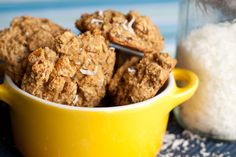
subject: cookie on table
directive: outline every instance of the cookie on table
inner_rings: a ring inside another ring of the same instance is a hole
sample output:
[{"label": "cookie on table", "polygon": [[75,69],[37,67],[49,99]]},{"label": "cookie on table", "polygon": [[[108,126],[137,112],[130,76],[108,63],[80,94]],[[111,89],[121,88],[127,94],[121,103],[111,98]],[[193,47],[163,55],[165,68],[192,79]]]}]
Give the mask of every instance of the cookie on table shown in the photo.
[{"label": "cookie on table", "polygon": [[94,13],[90,14],[83,14],[80,19],[76,21],[76,27],[82,32],[88,31],[88,30],[92,31],[98,29],[102,31],[104,36],[110,41],[114,43],[128,47],[142,52],[147,53],[155,51],[156,52],[160,52],[164,47],[164,40],[159,30],[156,25],[152,23],[151,19],[147,16],[142,16],[137,12],[131,11],[126,15],[120,12],[111,10],[107,10],[103,11],[98,11]]},{"label": "cookie on table", "polygon": [[49,47],[53,49],[54,41],[55,37],[63,32],[64,30],[63,28],[47,19],[43,18],[38,18],[27,16],[18,17],[14,18],[11,22],[10,27],[5,29],[0,32],[0,58],[6,62],[7,66],[7,72],[15,83],[19,84],[22,76],[25,70],[26,64],[26,59],[29,54],[33,51],[41,47]]},{"label": "cookie on table", "polygon": [[65,31],[62,35],[58,36],[55,41],[55,51],[47,47],[38,49],[31,53],[28,57],[28,64],[26,72],[22,80],[21,88],[26,91],[34,95],[47,100],[63,104],[69,104],[67,105],[92,107],[97,106],[105,95],[107,85],[110,81],[112,75],[115,62],[115,55],[114,50],[109,48],[109,44],[102,35],[98,32],[91,33],[87,32],[79,36],[75,36],[71,31]]},{"label": "cookie on table", "polygon": [[164,84],[168,78],[169,74],[176,64],[177,61],[169,56],[168,54],[162,53],[155,53],[152,55],[148,55],[141,59],[136,57],[133,57],[128,60],[117,70],[112,79],[109,85],[109,93],[113,98],[115,105],[125,105],[140,102],[151,98],[156,95],[158,91]]}]

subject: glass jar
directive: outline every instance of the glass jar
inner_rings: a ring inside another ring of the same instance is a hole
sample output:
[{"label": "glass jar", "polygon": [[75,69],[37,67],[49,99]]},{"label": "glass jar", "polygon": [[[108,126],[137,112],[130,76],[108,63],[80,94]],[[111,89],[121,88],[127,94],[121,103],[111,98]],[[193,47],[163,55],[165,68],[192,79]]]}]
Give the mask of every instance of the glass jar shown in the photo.
[{"label": "glass jar", "polygon": [[209,137],[226,140],[236,140],[236,69],[236,0],[180,0],[180,9],[177,50],[178,67],[185,68],[193,71],[199,76],[200,82],[198,90],[190,100],[174,110],[174,112],[178,122],[184,127],[193,131]]}]

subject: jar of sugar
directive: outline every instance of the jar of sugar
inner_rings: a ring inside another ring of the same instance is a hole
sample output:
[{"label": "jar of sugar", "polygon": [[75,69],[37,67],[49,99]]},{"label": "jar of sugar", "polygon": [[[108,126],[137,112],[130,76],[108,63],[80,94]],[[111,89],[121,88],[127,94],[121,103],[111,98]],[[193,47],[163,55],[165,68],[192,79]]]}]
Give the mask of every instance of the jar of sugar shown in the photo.
[{"label": "jar of sugar", "polygon": [[199,77],[200,81],[199,87],[195,95],[187,102],[174,110],[177,120],[183,127],[206,136],[218,139],[229,140],[236,140],[236,57],[236,0],[180,0],[180,12],[177,51],[178,67],[189,69],[196,73]]}]

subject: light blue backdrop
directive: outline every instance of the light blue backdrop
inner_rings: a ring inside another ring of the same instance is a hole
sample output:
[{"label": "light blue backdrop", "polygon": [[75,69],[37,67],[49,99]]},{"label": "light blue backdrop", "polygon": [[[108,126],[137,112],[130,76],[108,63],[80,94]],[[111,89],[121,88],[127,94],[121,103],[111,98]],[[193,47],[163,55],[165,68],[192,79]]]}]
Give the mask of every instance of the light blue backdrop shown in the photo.
[{"label": "light blue backdrop", "polygon": [[153,22],[157,24],[161,31],[165,39],[165,51],[170,52],[174,57],[175,50],[176,36],[178,16],[178,0],[121,0],[117,1],[105,0],[90,0],[86,1],[78,0],[68,0],[70,1],[62,0],[0,0],[0,29],[8,27],[9,23],[13,17],[18,16],[24,15],[28,15],[40,17],[46,17],[63,26],[72,30],[76,33],[78,32],[74,26],[74,21],[80,17],[81,13],[88,12],[93,12],[97,10],[113,9],[118,10],[123,12],[127,12],[130,10],[138,10],[141,14],[150,16]]}]

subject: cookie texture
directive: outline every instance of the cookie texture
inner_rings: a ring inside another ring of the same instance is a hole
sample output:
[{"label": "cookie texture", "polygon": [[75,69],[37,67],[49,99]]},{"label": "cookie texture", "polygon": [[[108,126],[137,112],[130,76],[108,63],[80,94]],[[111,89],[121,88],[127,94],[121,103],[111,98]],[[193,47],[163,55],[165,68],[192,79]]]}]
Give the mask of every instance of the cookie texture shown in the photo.
[{"label": "cookie texture", "polygon": [[[38,18],[27,16],[17,17],[13,19],[9,27],[0,32],[0,59],[6,63],[6,72],[21,89],[33,95],[48,101],[74,106],[91,107],[101,106],[101,101],[107,93],[114,105],[125,105],[143,101],[155,96],[159,90],[164,84],[168,78],[169,74],[176,64],[176,60],[172,58],[166,53],[161,53],[164,46],[164,41],[157,26],[153,24],[149,17],[140,15],[138,12],[131,11],[126,14],[117,11],[109,10],[95,12],[91,14],[83,14],[80,19],[76,21],[76,26],[82,33],[78,36],[45,18]],[[124,62],[116,61],[116,55],[121,58],[120,52],[115,53],[115,49],[109,46],[111,42],[143,52],[143,58],[132,57]],[[121,63],[116,67],[117,71],[113,74],[115,63]]]},{"label": "cookie texture", "polygon": [[125,105],[140,102],[151,98],[156,95],[158,91],[164,84],[168,78],[169,74],[176,64],[177,61],[169,56],[168,54],[162,53],[153,53],[152,55],[148,55],[141,59],[136,57],[133,57],[126,61],[116,72],[109,85],[109,94],[113,97],[114,101],[114,105]]},{"label": "cookie texture", "polygon": [[10,27],[5,29],[0,32],[0,58],[6,62],[7,66],[7,72],[11,77],[15,83],[19,84],[22,77],[25,71],[26,65],[26,59],[29,54],[38,48],[43,47],[49,47],[53,49],[54,41],[55,37],[63,32],[64,30],[63,28],[45,18],[38,18],[27,16],[18,17],[14,18],[11,22]]},{"label": "cookie texture", "polygon": [[26,91],[34,95],[47,100],[63,104],[66,104],[76,106],[82,106],[91,107],[98,106],[101,100],[105,95],[107,85],[111,79],[115,62],[115,55],[114,50],[109,48],[109,44],[99,32],[94,32],[91,35],[90,31],[76,37],[71,31],[66,31],[55,39],[55,51],[47,47],[37,49],[28,56],[28,63],[26,72],[22,80],[21,88]]},{"label": "cookie texture", "polygon": [[83,14],[80,19],[76,21],[76,26],[82,33],[88,30],[92,31],[98,29],[102,31],[104,36],[110,41],[117,44],[146,53],[154,52],[160,52],[164,47],[164,40],[159,30],[156,25],[152,23],[151,19],[147,16],[141,16],[138,12],[134,11],[130,11],[127,15],[120,12],[111,10],[106,10],[104,11],[98,11],[94,13],[90,14]]}]

